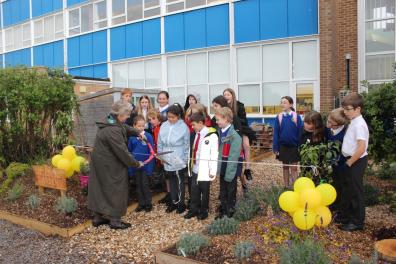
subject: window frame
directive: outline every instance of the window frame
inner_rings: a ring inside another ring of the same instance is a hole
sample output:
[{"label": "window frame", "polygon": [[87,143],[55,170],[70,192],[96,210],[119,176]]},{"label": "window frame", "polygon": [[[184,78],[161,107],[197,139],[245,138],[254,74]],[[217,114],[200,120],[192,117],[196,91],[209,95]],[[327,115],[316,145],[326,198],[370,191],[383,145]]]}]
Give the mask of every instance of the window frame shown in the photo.
[{"label": "window frame", "polygon": [[[64,30],[64,25],[65,21],[63,12],[59,12],[44,16],[43,16],[37,19],[34,19],[32,23],[33,27],[33,43],[32,41],[33,46],[40,45],[47,43],[53,42],[64,38],[65,37]],[[46,34],[45,33],[45,20],[49,18],[52,18],[53,28],[52,35],[53,35],[51,39],[45,39]],[[62,25],[61,30],[56,30],[57,28],[57,17],[59,17],[62,16]],[[38,27],[42,28],[41,29],[41,35],[36,35],[37,31],[38,31]],[[40,22],[42,26],[37,26],[38,22]]]}]

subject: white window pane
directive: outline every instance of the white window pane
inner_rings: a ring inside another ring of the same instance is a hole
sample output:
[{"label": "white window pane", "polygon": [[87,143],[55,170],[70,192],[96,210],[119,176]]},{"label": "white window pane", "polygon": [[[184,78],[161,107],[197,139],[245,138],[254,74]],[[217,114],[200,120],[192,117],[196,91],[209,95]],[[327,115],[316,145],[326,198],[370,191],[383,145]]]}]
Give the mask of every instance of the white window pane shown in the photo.
[{"label": "white window pane", "polygon": [[30,46],[31,34],[30,27],[30,23],[28,24],[23,25],[23,46],[26,47]]},{"label": "white window pane", "polygon": [[199,95],[199,102],[204,105],[206,106],[210,105],[208,103],[208,89],[207,85],[193,85],[187,87],[187,94],[195,94]]},{"label": "white window pane", "polygon": [[141,19],[142,19],[143,15],[143,9],[142,0],[127,0],[127,20],[130,21]]},{"label": "white window pane", "polygon": [[183,87],[170,87],[168,88],[169,96],[169,100],[171,104],[176,103],[178,103],[182,105],[184,104],[186,96],[185,92],[185,88]]},{"label": "white window pane", "polygon": [[55,16],[55,37],[58,38],[63,37],[63,14],[60,14]]},{"label": "white window pane", "polygon": [[200,84],[207,83],[207,65],[206,60],[207,54],[205,53],[198,53],[196,54],[192,54],[187,56],[187,80],[189,85]]},{"label": "white window pane", "polygon": [[159,15],[160,13],[160,7],[156,8],[147,10],[144,11],[144,16],[145,18]]},{"label": "white window pane", "polygon": [[38,20],[34,22],[34,33],[35,43],[40,43],[42,41],[43,35],[43,22],[42,20]]},{"label": "white window pane", "polygon": [[6,51],[8,51],[12,49],[13,47],[13,30],[12,28],[5,30],[5,47]]},{"label": "white window pane", "polygon": [[93,7],[91,3],[90,5],[84,6],[81,9],[81,32],[93,31]]},{"label": "white window pane", "polygon": [[112,24],[114,25],[118,24],[123,23],[125,22],[126,16],[120,16],[122,17],[113,18],[112,20]]},{"label": "white window pane", "polygon": [[185,59],[183,54],[182,56],[180,56],[168,57],[167,62],[167,72],[168,76],[167,77],[169,86],[180,85],[184,85],[185,83]]},{"label": "white window pane", "polygon": [[222,50],[224,51],[219,51],[209,52],[209,82],[212,83],[224,82],[227,83],[229,82],[229,71],[230,67],[229,56],[229,51],[227,50]]},{"label": "white window pane", "polygon": [[[2,50],[3,44],[2,32],[0,30],[0,53],[3,53],[3,48]],[[1,67],[1,62],[0,65]]]},{"label": "white window pane", "polygon": [[168,12],[173,12],[178,11],[184,9],[184,2],[180,2],[180,3],[171,4],[167,5],[167,12],[170,13]]},{"label": "white window pane", "polygon": [[212,100],[216,97],[220,95],[222,95],[224,90],[230,86],[227,84],[219,84],[217,85],[210,85],[209,88],[209,100],[208,104],[210,107],[210,113],[212,114],[214,113],[214,109],[212,107]]},{"label": "white window pane", "polygon": [[69,33],[70,35],[74,35],[80,33],[80,24],[79,9],[76,9],[69,12]]},{"label": "white window pane", "polygon": [[117,15],[125,14],[125,0],[112,0],[112,16],[119,16]]},{"label": "white window pane", "polygon": [[391,51],[395,49],[395,29],[394,19],[384,20],[372,22],[366,22],[366,52],[374,52],[387,51]]},{"label": "white window pane", "polygon": [[263,51],[262,49],[263,55],[263,81],[282,81],[289,80],[289,43],[281,44],[267,45],[263,46]]},{"label": "white window pane", "polygon": [[237,51],[237,63],[238,75],[237,73],[239,83],[246,82],[252,82],[261,81],[261,71],[260,47],[249,47],[245,48],[239,48]]},{"label": "white window pane", "polygon": [[315,41],[311,41],[307,42],[301,42],[293,44],[293,78],[296,79],[312,78],[315,79],[317,78],[317,46]]},{"label": "white window pane", "polygon": [[50,41],[54,39],[54,29],[55,31],[54,24],[54,17],[52,16],[44,19],[44,41]]},{"label": "white window pane", "polygon": [[386,54],[384,55],[366,56],[366,79],[369,80],[378,80],[393,79],[394,77],[394,73],[393,64],[395,60],[394,54]]},{"label": "white window pane", "polygon": [[144,65],[143,61],[138,61],[140,62],[133,62],[129,63],[128,77],[129,79],[128,86],[131,88],[144,88]]},{"label": "white window pane", "polygon": [[22,47],[22,34],[23,36],[22,28],[21,26],[18,26],[14,27],[14,36],[13,34],[14,40],[14,47],[12,48],[17,49]]},{"label": "white window pane", "polygon": [[112,69],[113,83],[114,87],[120,88],[124,88],[127,87],[128,68],[128,64],[116,64],[118,65],[113,65]]},{"label": "white window pane", "polygon": [[160,3],[160,1],[158,0],[143,0],[144,2],[144,7],[147,8],[158,6]]},{"label": "white window pane", "polygon": [[238,94],[238,100],[243,103],[245,107],[246,113],[259,113],[260,111],[260,85],[254,85],[256,84],[252,85],[239,85]]},{"label": "white window pane", "polygon": [[366,19],[378,19],[393,18],[395,15],[395,1],[393,0],[366,0],[366,7],[365,5],[366,13]]},{"label": "white window pane", "polygon": [[206,4],[206,0],[186,0],[186,8],[190,8],[202,5],[205,5]]},{"label": "white window pane", "polygon": [[106,1],[102,1],[102,2],[95,3],[94,10],[94,19],[95,21],[102,20],[107,18],[106,7]]},{"label": "white window pane", "polygon": [[280,103],[281,97],[289,95],[289,82],[280,82],[278,83],[264,83],[263,86],[262,90],[263,104],[263,114],[276,114],[280,112],[281,112]]},{"label": "white window pane", "polygon": [[306,112],[311,111],[314,109],[313,100],[313,84],[311,83],[304,83],[300,84],[296,84],[296,109],[299,114],[303,114]]},{"label": "white window pane", "polygon": [[151,59],[153,60],[149,60],[145,61],[145,78],[146,82],[145,84],[146,88],[150,88],[159,87],[161,86],[161,60],[159,59]]}]

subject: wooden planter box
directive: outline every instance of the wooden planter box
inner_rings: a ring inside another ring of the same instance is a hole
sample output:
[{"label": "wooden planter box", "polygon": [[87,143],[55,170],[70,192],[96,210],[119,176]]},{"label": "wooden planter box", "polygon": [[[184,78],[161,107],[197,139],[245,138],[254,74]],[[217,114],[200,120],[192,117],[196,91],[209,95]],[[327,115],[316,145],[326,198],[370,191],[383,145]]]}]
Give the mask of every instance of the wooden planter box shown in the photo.
[{"label": "wooden planter box", "polygon": [[202,262],[197,261],[184,257],[180,256],[167,253],[166,253],[162,251],[157,251],[159,252],[155,252],[155,263],[158,264],[208,264],[204,262]]}]

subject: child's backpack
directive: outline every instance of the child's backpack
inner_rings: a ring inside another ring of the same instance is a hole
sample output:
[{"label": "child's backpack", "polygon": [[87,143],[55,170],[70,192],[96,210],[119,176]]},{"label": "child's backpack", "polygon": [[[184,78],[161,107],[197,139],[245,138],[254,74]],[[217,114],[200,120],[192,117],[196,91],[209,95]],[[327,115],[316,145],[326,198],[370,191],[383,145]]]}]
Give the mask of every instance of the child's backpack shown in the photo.
[{"label": "child's backpack", "polygon": [[[290,112],[290,113],[292,116],[292,120],[296,125],[297,127],[297,113],[293,111]],[[277,118],[279,122],[279,127],[281,127],[281,125],[283,117],[283,113],[279,113]]]}]

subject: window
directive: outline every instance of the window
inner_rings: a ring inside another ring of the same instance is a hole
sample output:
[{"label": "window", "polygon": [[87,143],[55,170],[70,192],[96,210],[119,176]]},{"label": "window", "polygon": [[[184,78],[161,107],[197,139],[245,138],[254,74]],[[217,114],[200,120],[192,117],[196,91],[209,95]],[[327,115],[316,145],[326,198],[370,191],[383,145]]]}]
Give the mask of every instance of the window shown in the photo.
[{"label": "window", "polygon": [[[79,7],[75,9],[69,11],[69,35],[71,36],[82,33],[89,32],[93,30],[97,30],[102,28],[107,27],[107,18],[106,5],[106,1],[99,1],[92,4],[92,3],[85,5]],[[113,3],[117,1],[113,1]]]},{"label": "window", "polygon": [[[2,32],[0,29],[0,54],[4,53],[3,52],[3,39]],[[1,63],[0,61],[0,66],[2,66]]]},{"label": "window", "polygon": [[247,113],[260,113],[260,96],[258,96],[260,93],[260,85],[254,85],[240,85],[238,88],[238,99],[242,102],[244,103],[245,109]]},{"label": "window", "polygon": [[182,56],[180,56],[168,57],[167,62],[168,66],[167,70],[168,76],[168,85],[171,86],[180,85],[184,85],[186,80],[185,75],[185,58],[183,54]]},{"label": "window", "polygon": [[364,36],[365,46],[364,56],[365,58],[365,78],[363,79],[378,81],[384,81],[393,79],[393,68],[392,66],[395,59],[395,0],[365,0],[365,21],[363,22],[365,26],[365,38]]},{"label": "window", "polygon": [[160,15],[160,0],[112,0],[112,24],[115,25],[129,21],[134,21],[154,16]]},{"label": "window", "polygon": [[316,41],[307,41],[303,42],[297,42],[293,43],[293,79],[307,79],[316,78],[317,74],[317,64],[316,45]]},{"label": "window", "polygon": [[45,42],[50,42],[64,37],[63,30],[63,15],[64,14],[61,13],[57,14],[44,17],[34,21],[34,44],[39,44]]},{"label": "window", "polygon": [[5,30],[5,51],[9,51],[13,49],[13,42],[14,44],[13,37],[13,28],[9,28]]},{"label": "window", "polygon": [[277,114],[282,111],[280,107],[280,100],[282,96],[288,95],[290,94],[289,83],[290,82],[277,82],[273,83],[263,83],[262,93],[263,97],[263,114]]},{"label": "window", "polygon": [[260,46],[255,47],[239,48],[237,51],[237,57],[238,81],[239,83],[248,82],[258,82],[261,78],[261,63],[260,59],[261,57],[260,50]]},{"label": "window", "polygon": [[113,85],[116,87],[124,87],[146,89],[160,89],[161,85],[161,61],[158,57],[154,59],[150,59],[134,61],[114,64],[112,68],[113,70]]},{"label": "window", "polygon": [[[194,8],[200,6],[204,6],[208,4],[210,4],[218,2],[229,2],[225,0],[166,0],[166,9],[167,13],[169,13],[184,10],[182,9],[187,9]],[[147,1],[151,3],[151,0]]]},{"label": "window", "polygon": [[296,111],[301,114],[313,110],[313,84],[311,83],[300,83],[296,85]]},{"label": "window", "polygon": [[263,82],[285,81],[289,80],[289,43],[282,43],[284,44],[267,45],[263,46],[262,50],[263,62]]},{"label": "window", "polygon": [[30,21],[29,23],[21,24],[6,29],[5,32],[5,52],[30,47],[31,43],[31,32]]}]

